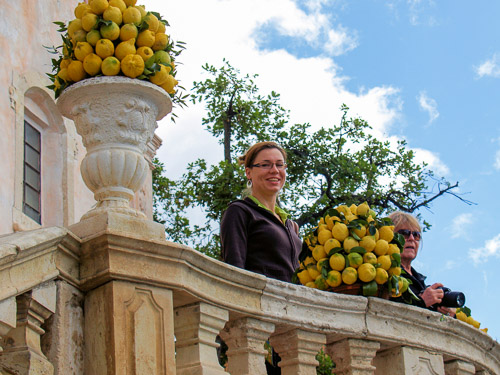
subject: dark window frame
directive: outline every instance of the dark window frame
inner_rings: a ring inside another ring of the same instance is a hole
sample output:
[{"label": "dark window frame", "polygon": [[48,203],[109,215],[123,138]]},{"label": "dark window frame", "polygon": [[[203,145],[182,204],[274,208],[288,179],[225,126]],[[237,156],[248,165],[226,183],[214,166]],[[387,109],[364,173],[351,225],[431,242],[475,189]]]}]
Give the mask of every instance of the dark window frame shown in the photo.
[{"label": "dark window frame", "polygon": [[24,134],[23,151],[24,155],[23,162],[23,213],[41,225],[41,213],[42,209],[41,204],[41,178],[42,134],[38,129],[25,119],[24,122]]}]

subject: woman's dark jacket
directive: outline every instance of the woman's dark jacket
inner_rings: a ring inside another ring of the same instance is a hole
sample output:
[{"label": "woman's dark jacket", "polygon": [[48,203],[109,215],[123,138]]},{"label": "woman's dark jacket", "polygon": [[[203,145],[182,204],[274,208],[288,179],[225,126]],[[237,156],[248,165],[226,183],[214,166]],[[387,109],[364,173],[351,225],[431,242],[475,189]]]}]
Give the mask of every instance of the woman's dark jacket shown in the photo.
[{"label": "woman's dark jacket", "polygon": [[298,258],[302,243],[294,227],[294,223],[287,219],[284,224],[268,210],[258,205],[249,198],[230,203],[222,218],[221,225],[221,233],[222,255],[225,262],[238,267],[264,275],[268,277],[290,282],[295,269],[299,267]]}]

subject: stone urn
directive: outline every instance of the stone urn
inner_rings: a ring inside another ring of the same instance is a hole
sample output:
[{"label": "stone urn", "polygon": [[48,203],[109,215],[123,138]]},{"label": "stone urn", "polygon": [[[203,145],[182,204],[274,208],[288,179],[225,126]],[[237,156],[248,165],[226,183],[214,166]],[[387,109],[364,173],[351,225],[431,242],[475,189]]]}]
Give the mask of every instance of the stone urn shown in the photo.
[{"label": "stone urn", "polygon": [[133,216],[139,218],[147,218],[143,213],[130,207],[129,203],[135,193],[143,184],[148,172],[148,163],[144,156],[148,144],[152,139],[158,122],[172,110],[172,103],[168,94],[161,88],[147,81],[122,77],[96,77],[80,81],[65,89],[56,102],[61,113],[74,121],[77,132],[81,135],[87,151],[80,168],[83,179],[87,187],[92,191],[97,205],[83,216],[82,220],[107,212],[114,212]]}]

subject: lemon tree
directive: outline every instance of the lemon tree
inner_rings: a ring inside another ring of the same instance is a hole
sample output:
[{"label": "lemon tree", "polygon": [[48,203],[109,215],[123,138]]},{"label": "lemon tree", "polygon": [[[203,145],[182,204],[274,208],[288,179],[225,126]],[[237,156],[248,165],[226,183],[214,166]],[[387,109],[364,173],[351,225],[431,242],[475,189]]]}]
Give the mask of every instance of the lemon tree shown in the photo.
[{"label": "lemon tree", "polygon": [[47,87],[54,90],[56,99],[64,89],[76,82],[92,77],[120,75],[135,79],[147,80],[164,89],[171,97],[174,104],[185,106],[186,97],[177,88],[184,89],[178,85],[176,63],[178,57],[185,47],[183,42],[173,41],[168,33],[169,24],[159,13],[151,11],[131,0],[91,0],[87,3],[81,2],[74,9],[75,19],[66,22],[53,22],[59,27],[58,31],[62,38],[62,46],[46,48],[55,56],[52,60],[52,72],[48,74],[53,84]]},{"label": "lemon tree", "polygon": [[361,293],[366,296],[377,296],[385,290],[390,296],[398,297],[404,294],[409,298],[416,298],[409,289],[409,280],[401,275],[401,252],[404,247],[404,237],[400,234],[394,232],[394,225],[389,218],[380,218],[365,202],[358,206],[354,204],[342,204],[328,211],[319,221],[316,227],[304,239],[305,246],[300,255],[300,267],[295,271],[294,282],[321,290],[341,291],[340,286],[359,284]]}]

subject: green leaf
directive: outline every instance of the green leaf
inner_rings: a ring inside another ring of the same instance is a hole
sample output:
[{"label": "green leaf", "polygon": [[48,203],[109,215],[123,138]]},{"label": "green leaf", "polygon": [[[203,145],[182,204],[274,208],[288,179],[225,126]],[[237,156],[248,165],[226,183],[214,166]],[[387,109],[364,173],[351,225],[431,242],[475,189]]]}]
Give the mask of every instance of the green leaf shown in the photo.
[{"label": "green leaf", "polygon": [[365,254],[367,253],[366,249],[360,246],[356,246],[356,247],[351,248],[350,253],[354,253]]}]

